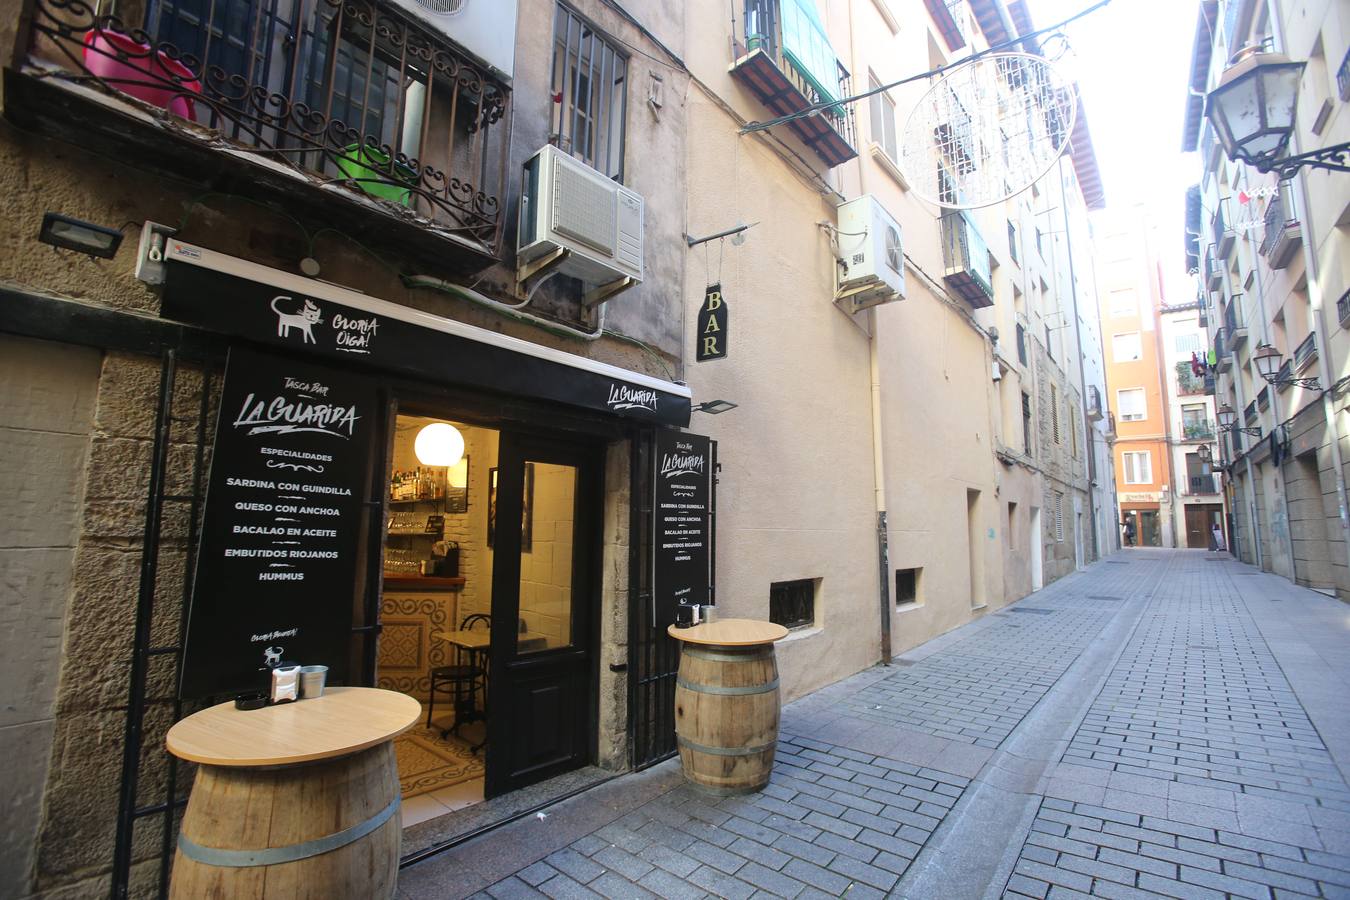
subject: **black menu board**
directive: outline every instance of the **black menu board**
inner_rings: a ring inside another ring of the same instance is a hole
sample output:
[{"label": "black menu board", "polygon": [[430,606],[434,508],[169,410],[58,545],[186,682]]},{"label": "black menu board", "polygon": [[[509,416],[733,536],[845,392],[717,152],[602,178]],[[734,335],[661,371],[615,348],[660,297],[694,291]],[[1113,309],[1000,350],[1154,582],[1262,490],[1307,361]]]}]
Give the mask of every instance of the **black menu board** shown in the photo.
[{"label": "black menu board", "polygon": [[234,348],[230,353],[221,400],[190,613],[180,691],[183,697],[226,696],[263,686],[268,667],[280,661],[328,665],[330,683],[344,681],[350,639],[358,537],[376,407],[374,385],[340,371]]},{"label": "black menu board", "polygon": [[653,558],[652,580],[655,624],[662,629],[675,621],[677,606],[710,605],[712,600],[710,563],[712,470],[711,440],[704,436],[664,429],[657,431],[655,443]]}]

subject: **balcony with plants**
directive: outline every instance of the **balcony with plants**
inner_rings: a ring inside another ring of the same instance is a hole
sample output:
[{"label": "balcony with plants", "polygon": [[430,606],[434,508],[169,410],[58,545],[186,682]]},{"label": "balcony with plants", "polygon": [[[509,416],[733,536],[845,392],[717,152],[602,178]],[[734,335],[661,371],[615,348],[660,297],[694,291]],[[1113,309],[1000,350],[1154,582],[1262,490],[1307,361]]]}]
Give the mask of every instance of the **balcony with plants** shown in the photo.
[{"label": "balcony with plants", "polygon": [[1213,441],[1215,435],[1214,422],[1205,420],[1190,420],[1182,422],[1183,441]]},{"label": "balcony with plants", "polygon": [[[809,0],[744,0],[744,43],[737,42],[735,61],[731,70],[731,75],[743,84],[776,116],[789,115],[851,95],[851,77],[831,47],[814,3]],[[825,106],[819,113],[791,120],[786,125],[830,168],[857,157],[852,105]]]},{"label": "balcony with plants", "polygon": [[208,0],[157,0],[117,7],[121,15],[108,15],[84,0],[26,0],[22,58],[5,72],[6,114],[21,125],[127,161],[139,168],[257,199],[439,260],[446,268],[480,270],[499,258],[510,128],[510,88],[443,35],[381,0],[250,0],[217,4]]},{"label": "balcony with plants", "polygon": [[941,224],[944,264],[944,282],[959,296],[975,308],[991,307],[995,301],[992,283],[992,269],[986,243],[966,210],[949,210],[942,215]]},{"label": "balcony with plants", "polygon": [[1282,269],[1288,266],[1301,246],[1302,235],[1300,222],[1291,215],[1292,211],[1288,207],[1287,188],[1282,184],[1281,190],[1272,197],[1267,206],[1263,219],[1264,235],[1259,248],[1261,255],[1265,256],[1272,269]]},{"label": "balcony with plants", "polygon": [[1195,396],[1204,394],[1204,382],[1203,377],[1195,374],[1189,361],[1178,361],[1175,365],[1178,394],[1182,396]]}]

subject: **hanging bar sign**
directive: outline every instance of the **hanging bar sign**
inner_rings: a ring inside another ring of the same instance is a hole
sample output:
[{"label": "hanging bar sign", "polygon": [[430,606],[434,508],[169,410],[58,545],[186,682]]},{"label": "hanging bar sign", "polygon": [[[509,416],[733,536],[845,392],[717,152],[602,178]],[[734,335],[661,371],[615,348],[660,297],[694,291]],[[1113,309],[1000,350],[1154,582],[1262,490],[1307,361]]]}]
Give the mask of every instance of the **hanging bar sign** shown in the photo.
[{"label": "hanging bar sign", "polygon": [[700,308],[697,318],[697,336],[696,361],[704,361],[725,358],[727,354],[728,323],[728,309],[719,283],[709,286],[706,290],[704,303]]}]

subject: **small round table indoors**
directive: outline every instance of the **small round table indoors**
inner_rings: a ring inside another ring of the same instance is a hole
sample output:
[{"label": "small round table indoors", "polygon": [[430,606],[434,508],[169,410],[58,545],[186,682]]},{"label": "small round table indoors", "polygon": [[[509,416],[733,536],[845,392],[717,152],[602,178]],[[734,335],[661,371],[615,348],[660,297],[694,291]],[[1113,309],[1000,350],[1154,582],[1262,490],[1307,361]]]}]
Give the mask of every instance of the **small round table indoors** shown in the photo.
[{"label": "small round table indoors", "polygon": [[726,619],[685,628],[669,626],[668,633],[683,644],[675,694],[675,727],[680,758],[686,779],[703,792],[718,795],[732,795],[759,791],[769,782],[778,734],[780,706],[779,685],[774,643],[788,634],[785,627],[762,620]]},{"label": "small round table indoors", "polygon": [[320,697],[247,711],[236,710],[232,701],[217,705],[175,723],[165,738],[169,753],[199,765],[180,830],[170,889],[172,898],[223,896],[234,898],[388,898],[394,895],[401,839],[400,788],[392,740],[420,720],[421,704],[405,694],[372,688],[332,687]]}]

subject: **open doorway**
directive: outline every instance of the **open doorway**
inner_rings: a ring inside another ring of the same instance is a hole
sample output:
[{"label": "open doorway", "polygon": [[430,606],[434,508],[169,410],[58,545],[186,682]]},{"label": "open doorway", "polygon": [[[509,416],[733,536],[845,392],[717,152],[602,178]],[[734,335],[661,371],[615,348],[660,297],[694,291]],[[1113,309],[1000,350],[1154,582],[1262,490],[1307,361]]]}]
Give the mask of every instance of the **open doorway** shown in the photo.
[{"label": "open doorway", "polygon": [[398,413],[389,450],[377,685],[414,696],[424,707],[420,723],[396,741],[405,827],[434,818],[593,761],[595,728],[594,623],[598,607],[599,463],[594,448],[453,419]]}]

